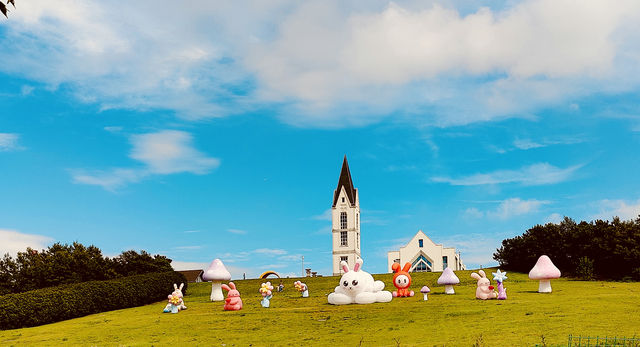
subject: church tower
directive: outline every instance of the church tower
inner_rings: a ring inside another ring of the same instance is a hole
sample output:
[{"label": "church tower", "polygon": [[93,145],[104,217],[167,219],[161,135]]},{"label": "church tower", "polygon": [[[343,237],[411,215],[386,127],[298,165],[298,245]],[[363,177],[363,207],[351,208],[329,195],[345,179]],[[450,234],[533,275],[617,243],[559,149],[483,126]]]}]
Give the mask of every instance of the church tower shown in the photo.
[{"label": "church tower", "polygon": [[332,215],[332,229],[333,251],[332,259],[333,263],[333,275],[341,275],[342,271],[340,264],[341,261],[347,261],[352,268],[355,263],[356,259],[361,257],[360,242],[360,211],[358,195],[358,190],[354,188],[346,156],[345,154],[337,187],[333,194]]}]

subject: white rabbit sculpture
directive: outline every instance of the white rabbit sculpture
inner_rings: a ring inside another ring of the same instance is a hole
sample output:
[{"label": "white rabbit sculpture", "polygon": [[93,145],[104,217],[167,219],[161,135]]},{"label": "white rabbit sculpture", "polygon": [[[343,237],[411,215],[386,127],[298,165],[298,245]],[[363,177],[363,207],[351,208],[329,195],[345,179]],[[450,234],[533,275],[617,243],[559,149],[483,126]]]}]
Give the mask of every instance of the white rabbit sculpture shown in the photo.
[{"label": "white rabbit sculpture", "polygon": [[340,264],[344,272],[340,280],[340,285],[336,287],[334,292],[328,295],[328,304],[341,305],[357,303],[358,304],[366,304],[378,302],[389,302],[393,299],[391,292],[383,290],[385,285],[382,281],[374,281],[373,277],[368,273],[361,270],[363,260],[358,258],[352,271],[349,270],[347,262],[343,261]]},{"label": "white rabbit sculpture", "polygon": [[168,296],[168,303],[162,312],[167,313],[177,313],[181,310],[187,309],[186,305],[184,304],[183,297],[182,289],[185,283],[181,283],[179,287],[174,282],[174,292]]},{"label": "white rabbit sculpture", "polygon": [[490,280],[486,276],[485,272],[483,270],[479,270],[478,273],[472,272],[471,277],[477,280],[476,298],[482,300],[493,299],[497,299],[498,293],[493,290],[494,288],[490,284]]}]

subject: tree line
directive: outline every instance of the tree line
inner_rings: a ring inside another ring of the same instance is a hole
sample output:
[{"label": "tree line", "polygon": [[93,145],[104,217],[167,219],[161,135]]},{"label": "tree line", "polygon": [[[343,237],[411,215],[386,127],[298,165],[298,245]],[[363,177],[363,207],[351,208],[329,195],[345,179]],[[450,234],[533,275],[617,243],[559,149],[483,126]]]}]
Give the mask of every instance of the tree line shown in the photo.
[{"label": "tree line", "polygon": [[144,250],[139,253],[133,250],[126,251],[113,258],[104,257],[100,249],[92,245],[87,247],[75,241],[72,245],[56,243],[40,251],[29,248],[24,252],[19,252],[15,258],[6,253],[0,261],[0,295],[11,293],[16,293],[53,286],[97,280],[105,280],[141,274],[172,271],[171,260],[161,255],[152,256]]},{"label": "tree line", "polygon": [[539,257],[544,254],[548,255],[563,274],[584,279],[609,279],[620,280],[629,279],[640,280],[640,216],[635,220],[623,221],[616,217],[611,221],[598,220],[590,222],[583,221],[578,223],[566,216],[560,224],[550,223],[543,225],[537,225],[527,230],[523,235],[501,241],[503,245],[494,253],[493,258],[500,263],[501,267],[519,272],[529,272]]}]

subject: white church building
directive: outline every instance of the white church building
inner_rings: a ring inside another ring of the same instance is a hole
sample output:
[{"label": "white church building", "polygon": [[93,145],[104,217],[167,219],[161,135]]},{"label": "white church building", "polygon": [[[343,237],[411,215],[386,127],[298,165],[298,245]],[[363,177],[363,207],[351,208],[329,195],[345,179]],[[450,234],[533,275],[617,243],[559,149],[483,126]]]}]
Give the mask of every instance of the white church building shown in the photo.
[{"label": "white church building", "polygon": [[[339,263],[344,260],[352,267],[357,258],[361,258],[360,229],[360,211],[358,191],[353,184],[347,160],[345,154],[337,187],[333,194],[333,201],[331,209],[332,219],[332,242],[333,246],[332,261],[333,275],[337,276],[343,273]],[[403,265],[407,262],[412,263],[411,272],[423,272],[442,271],[447,267],[451,267],[454,271],[466,269],[458,252],[453,248],[444,247],[436,244],[420,230],[408,243],[397,251],[388,252],[388,269],[390,273],[393,262],[397,262]]]},{"label": "white church building", "polygon": [[436,244],[420,229],[411,240],[397,251],[392,251],[388,252],[388,272],[392,272],[391,268],[394,262],[399,263],[403,265],[408,262],[412,264],[410,272],[440,272],[449,266],[453,271],[461,270],[465,270],[466,268],[461,259],[460,252],[456,253],[455,248],[445,247],[440,244]]}]

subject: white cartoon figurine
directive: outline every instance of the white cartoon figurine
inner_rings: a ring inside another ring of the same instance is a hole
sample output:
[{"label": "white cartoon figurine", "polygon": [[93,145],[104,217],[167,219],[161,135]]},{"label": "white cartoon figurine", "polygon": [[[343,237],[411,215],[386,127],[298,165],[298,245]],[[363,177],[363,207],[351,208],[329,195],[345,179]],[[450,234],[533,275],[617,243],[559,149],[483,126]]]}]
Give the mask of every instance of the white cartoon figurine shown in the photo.
[{"label": "white cartoon figurine", "polygon": [[328,304],[341,305],[357,303],[358,304],[367,304],[377,302],[390,302],[392,299],[392,294],[388,291],[383,291],[385,284],[381,281],[375,281],[371,275],[361,269],[363,260],[358,258],[352,271],[349,270],[347,262],[343,261],[340,264],[344,272],[340,280],[339,286],[335,288],[335,291],[328,296]]},{"label": "white cartoon figurine", "polygon": [[498,293],[494,291],[494,287],[490,285],[490,280],[486,276],[485,272],[483,270],[479,270],[478,273],[472,272],[471,277],[477,280],[477,284],[476,297],[478,299],[484,300],[491,299],[497,299]]},{"label": "white cartoon figurine", "polygon": [[174,292],[168,296],[168,303],[162,312],[167,313],[177,313],[181,310],[187,309],[186,305],[184,304],[183,297],[182,289],[184,285],[182,282],[179,287],[174,282]]}]

